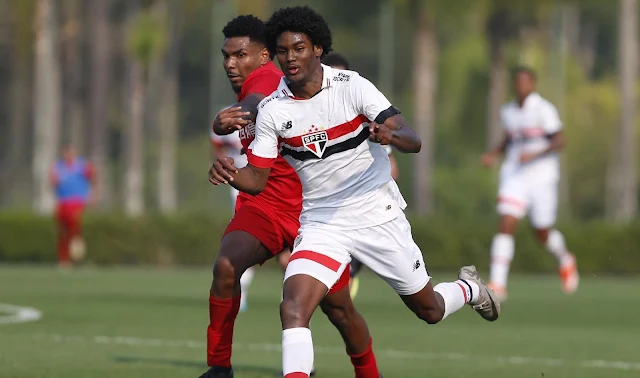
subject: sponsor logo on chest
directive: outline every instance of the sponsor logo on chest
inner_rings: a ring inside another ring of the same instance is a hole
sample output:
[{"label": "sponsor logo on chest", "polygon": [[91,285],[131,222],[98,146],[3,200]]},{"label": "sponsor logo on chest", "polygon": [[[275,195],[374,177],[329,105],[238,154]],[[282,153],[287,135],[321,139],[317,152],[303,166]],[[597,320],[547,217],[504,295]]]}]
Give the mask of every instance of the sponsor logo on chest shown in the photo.
[{"label": "sponsor logo on chest", "polygon": [[244,128],[240,130],[239,131],[239,136],[241,140],[249,139],[252,140],[255,138],[255,124],[251,123]]}]

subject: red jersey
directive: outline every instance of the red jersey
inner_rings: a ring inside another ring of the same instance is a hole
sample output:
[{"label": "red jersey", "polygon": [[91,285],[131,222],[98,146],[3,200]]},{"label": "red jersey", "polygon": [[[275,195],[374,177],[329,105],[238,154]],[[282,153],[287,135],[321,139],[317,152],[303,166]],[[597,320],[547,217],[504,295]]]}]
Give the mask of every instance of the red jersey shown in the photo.
[{"label": "red jersey", "polygon": [[[267,184],[264,190],[256,196],[241,192],[238,197],[236,209],[246,201],[253,201],[276,210],[301,212],[302,206],[302,187],[298,175],[279,153],[269,175]],[[253,71],[246,79],[238,96],[238,102],[242,100],[252,93],[258,93],[268,96],[277,90],[283,74],[273,62],[269,63]],[[253,123],[238,131],[243,148],[246,152],[255,137],[255,125]]]}]

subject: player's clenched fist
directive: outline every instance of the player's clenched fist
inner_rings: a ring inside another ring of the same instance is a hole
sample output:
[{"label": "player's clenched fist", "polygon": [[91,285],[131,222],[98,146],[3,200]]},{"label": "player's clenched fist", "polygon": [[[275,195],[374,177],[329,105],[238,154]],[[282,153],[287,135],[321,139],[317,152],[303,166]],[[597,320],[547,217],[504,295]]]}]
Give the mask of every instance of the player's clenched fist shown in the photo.
[{"label": "player's clenched fist", "polygon": [[390,144],[393,138],[393,131],[383,124],[381,125],[372,122],[369,127],[370,135],[369,139],[373,142],[378,143],[382,145],[386,145]]},{"label": "player's clenched fist", "polygon": [[232,107],[230,108],[224,109],[218,113],[213,123],[213,129],[216,134],[223,135],[229,134],[235,131],[243,128],[253,121],[247,119],[251,112],[242,111],[242,107]]},{"label": "player's clenched fist", "polygon": [[230,157],[225,157],[216,160],[213,164],[209,171],[209,180],[212,184],[217,185],[224,184],[228,184],[229,181],[233,181],[232,173],[236,174],[238,172],[237,168],[233,165],[234,159]]}]

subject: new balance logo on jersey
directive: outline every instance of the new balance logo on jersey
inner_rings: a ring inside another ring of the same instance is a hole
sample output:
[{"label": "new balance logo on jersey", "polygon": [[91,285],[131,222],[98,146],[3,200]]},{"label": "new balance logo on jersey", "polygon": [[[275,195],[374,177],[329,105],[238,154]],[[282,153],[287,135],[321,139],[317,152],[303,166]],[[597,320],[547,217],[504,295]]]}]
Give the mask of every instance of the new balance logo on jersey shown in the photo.
[{"label": "new balance logo on jersey", "polygon": [[302,138],[303,144],[305,148],[315,154],[318,158],[322,158],[324,152],[328,141],[328,136],[325,130],[317,131],[318,127],[312,126],[310,133],[303,136]]},{"label": "new balance logo on jersey", "polygon": [[287,130],[292,128],[292,121],[286,121],[288,122],[283,122],[282,125],[282,131]]},{"label": "new balance logo on jersey", "polygon": [[414,272],[418,269],[420,268],[421,264],[419,260],[416,260],[414,264],[413,265],[413,270]]}]

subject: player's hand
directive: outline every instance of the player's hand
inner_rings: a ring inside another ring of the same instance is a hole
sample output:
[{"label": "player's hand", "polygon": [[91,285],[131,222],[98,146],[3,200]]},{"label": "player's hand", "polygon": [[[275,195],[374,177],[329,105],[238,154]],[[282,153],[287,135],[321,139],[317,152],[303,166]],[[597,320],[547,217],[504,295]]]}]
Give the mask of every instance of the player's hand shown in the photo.
[{"label": "player's hand", "polygon": [[251,112],[243,111],[241,107],[233,107],[231,108],[225,109],[219,112],[216,117],[213,124],[214,132],[215,132],[217,127],[222,130],[226,133],[231,133],[235,131],[243,128],[253,121],[246,119],[250,114]]},{"label": "player's hand", "polygon": [[393,136],[393,131],[386,126],[384,124],[380,125],[374,122],[372,122],[369,126],[370,135],[369,140],[375,143],[378,143],[382,145],[387,145],[391,143]]},{"label": "player's hand", "polygon": [[238,173],[237,168],[233,165],[234,159],[230,157],[226,157],[224,158],[220,158],[215,161],[209,171],[209,180],[212,184],[217,185],[224,184],[228,184],[229,181],[233,181],[233,178],[230,173]]},{"label": "player's hand", "polygon": [[494,166],[496,162],[497,158],[497,155],[493,152],[486,152],[488,153],[484,153],[481,157],[481,164],[487,168],[490,168]]},{"label": "player's hand", "polygon": [[520,156],[520,162],[521,164],[525,164],[535,159],[538,155],[539,154],[533,153],[522,153]]}]

